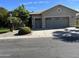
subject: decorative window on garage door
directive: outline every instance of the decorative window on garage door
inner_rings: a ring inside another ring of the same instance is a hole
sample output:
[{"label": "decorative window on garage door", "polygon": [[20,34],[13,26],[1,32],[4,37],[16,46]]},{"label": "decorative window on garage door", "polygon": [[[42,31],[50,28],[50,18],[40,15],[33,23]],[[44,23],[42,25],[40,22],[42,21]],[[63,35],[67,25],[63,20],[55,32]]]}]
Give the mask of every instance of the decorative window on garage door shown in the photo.
[{"label": "decorative window on garage door", "polygon": [[45,19],[47,20],[51,20],[53,18],[50,17],[48,18]]}]

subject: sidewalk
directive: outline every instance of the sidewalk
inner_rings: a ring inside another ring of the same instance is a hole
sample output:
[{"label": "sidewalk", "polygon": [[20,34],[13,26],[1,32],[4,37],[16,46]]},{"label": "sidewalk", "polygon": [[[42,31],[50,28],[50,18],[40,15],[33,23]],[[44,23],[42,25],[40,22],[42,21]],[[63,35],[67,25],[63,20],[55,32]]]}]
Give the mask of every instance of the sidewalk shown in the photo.
[{"label": "sidewalk", "polygon": [[53,37],[53,32],[56,31],[60,31],[64,29],[56,29],[52,30],[44,30],[36,31],[32,31],[32,33],[26,35],[16,36],[14,35],[19,32],[17,30],[15,31],[2,34],[0,34],[0,39],[20,39],[24,38],[22,39],[29,38],[35,38],[48,37]]}]

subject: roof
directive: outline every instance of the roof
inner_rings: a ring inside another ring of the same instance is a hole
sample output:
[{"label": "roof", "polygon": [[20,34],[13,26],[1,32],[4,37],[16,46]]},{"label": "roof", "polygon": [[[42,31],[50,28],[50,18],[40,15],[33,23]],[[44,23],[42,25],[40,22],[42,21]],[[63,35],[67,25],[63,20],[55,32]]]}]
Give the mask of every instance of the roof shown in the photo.
[{"label": "roof", "polygon": [[42,11],[31,12],[30,14],[40,14],[46,10],[42,10]]},{"label": "roof", "polygon": [[58,5],[64,7],[73,11],[77,13],[79,13],[79,11],[76,10],[69,7],[67,7],[63,5]]},{"label": "roof", "polygon": [[55,6],[50,8],[46,10],[39,11],[30,13],[31,14],[42,14],[42,13],[51,9],[58,6],[61,6],[71,10],[77,13],[79,13],[79,11],[77,11],[71,8],[67,7],[63,5],[57,5]]}]

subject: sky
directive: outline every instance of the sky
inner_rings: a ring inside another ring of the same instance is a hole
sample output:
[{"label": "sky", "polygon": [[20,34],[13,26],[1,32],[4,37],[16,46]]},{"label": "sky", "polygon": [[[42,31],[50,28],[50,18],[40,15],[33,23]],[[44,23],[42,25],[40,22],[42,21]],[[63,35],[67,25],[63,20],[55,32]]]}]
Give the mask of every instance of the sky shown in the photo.
[{"label": "sky", "polygon": [[0,7],[3,7],[9,10],[9,11],[13,10],[19,6],[20,5],[24,4],[27,10],[32,11],[39,11],[48,9],[55,6],[56,5],[60,4],[71,8],[79,11],[79,0],[0,0]]}]

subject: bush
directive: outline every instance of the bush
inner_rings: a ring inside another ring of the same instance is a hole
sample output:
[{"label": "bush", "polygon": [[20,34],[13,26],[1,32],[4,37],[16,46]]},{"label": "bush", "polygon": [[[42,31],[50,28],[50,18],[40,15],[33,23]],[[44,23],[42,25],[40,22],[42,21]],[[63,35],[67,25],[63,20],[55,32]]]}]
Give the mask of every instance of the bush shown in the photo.
[{"label": "bush", "polygon": [[21,27],[19,30],[18,35],[23,35],[31,33],[31,29],[28,27]]}]

